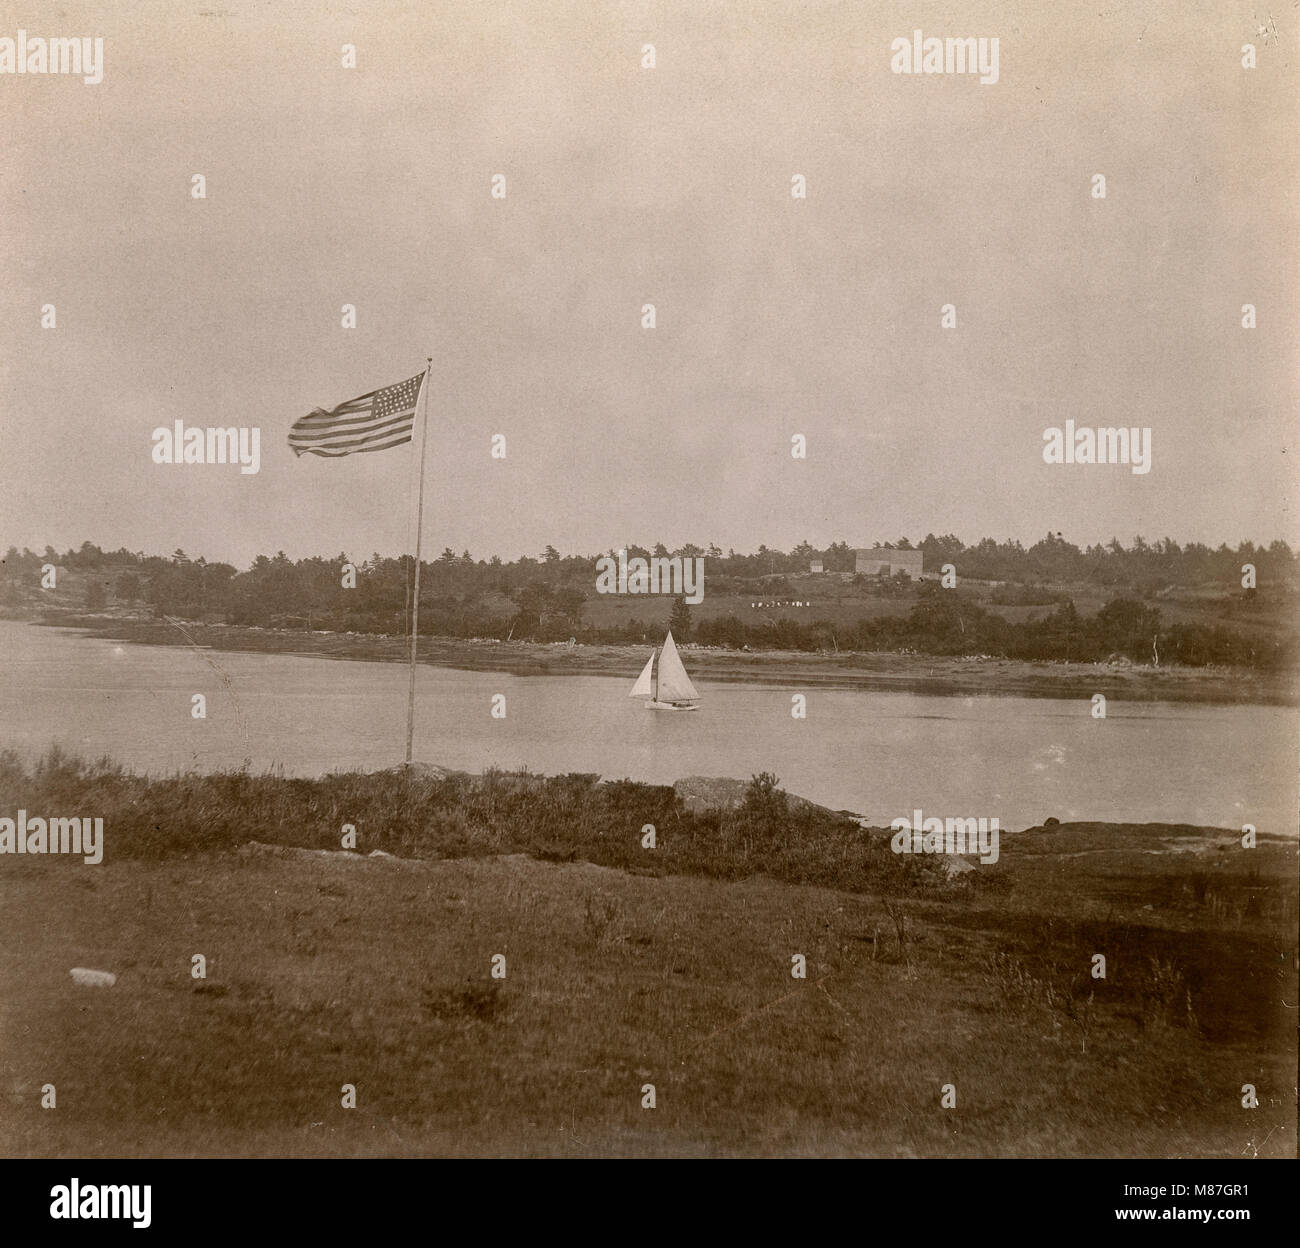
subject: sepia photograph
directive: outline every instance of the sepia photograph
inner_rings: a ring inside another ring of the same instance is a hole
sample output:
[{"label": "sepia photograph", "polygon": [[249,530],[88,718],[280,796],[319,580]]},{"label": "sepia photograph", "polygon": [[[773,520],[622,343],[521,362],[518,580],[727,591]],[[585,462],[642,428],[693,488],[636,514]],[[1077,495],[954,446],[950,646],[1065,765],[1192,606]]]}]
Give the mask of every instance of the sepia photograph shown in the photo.
[{"label": "sepia photograph", "polygon": [[1261,1190],[1228,1161],[1296,1158],[1300,944],[1300,530],[1296,473],[1300,6],[1237,0],[1112,5],[868,0],[208,0],[68,4],[0,7],[0,381],[5,431],[0,510],[0,1155],[57,1177],[22,1186],[41,1223],[97,1218],[167,1232],[202,1216],[163,1162],[229,1159],[251,1167],[345,1159],[857,1159],[898,1163],[919,1197],[943,1160],[1124,1161],[1095,1190],[1097,1226],[1122,1220],[1248,1221]]}]

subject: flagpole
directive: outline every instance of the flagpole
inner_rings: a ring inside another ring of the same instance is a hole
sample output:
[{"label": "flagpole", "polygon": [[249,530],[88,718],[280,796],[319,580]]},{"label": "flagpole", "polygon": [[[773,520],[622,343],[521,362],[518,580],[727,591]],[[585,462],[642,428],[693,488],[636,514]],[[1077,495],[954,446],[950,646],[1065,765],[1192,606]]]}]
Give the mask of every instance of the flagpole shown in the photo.
[{"label": "flagpole", "polygon": [[412,762],[413,748],[416,668],[419,618],[419,600],[425,465],[428,431],[428,388],[433,357],[427,357],[426,371],[421,387],[424,404],[424,423],[421,437],[415,554],[415,565],[411,615],[412,621],[405,765],[409,768]]}]

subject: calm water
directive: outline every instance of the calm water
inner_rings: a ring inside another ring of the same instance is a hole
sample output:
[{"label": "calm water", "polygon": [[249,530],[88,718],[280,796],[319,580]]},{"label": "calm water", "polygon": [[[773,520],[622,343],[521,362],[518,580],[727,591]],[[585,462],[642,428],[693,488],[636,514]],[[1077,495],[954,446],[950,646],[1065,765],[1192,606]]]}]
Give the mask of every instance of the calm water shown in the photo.
[{"label": "calm water", "polygon": [[[698,683],[704,708],[689,715],[650,712],[626,696],[640,663],[633,662],[625,677],[526,677],[422,667],[417,678],[416,757],[473,772],[492,764],[546,772],[583,771],[662,782],[697,774],[746,778],[762,769],[777,773],[784,788],[836,808],[850,808],[883,823],[918,806],[928,814],[996,816],[1010,829],[1057,818],[1181,822],[1233,827],[1252,821],[1262,830],[1294,836],[1299,792],[1296,765],[1300,709],[1111,703],[1106,721],[1093,721],[1086,701],[839,691],[809,692],[807,721],[790,718],[791,688]],[[338,768],[374,769],[400,762],[404,748],[407,670],[401,665],[121,644],[0,620],[0,744],[37,752],[55,741],[86,756],[108,755],[139,770],[214,769],[250,761],[256,770],[278,763],[290,774],[317,774]],[[207,695],[207,720],[190,718],[190,697],[198,691]],[[491,697],[499,692],[507,697],[507,719],[490,718]]]}]

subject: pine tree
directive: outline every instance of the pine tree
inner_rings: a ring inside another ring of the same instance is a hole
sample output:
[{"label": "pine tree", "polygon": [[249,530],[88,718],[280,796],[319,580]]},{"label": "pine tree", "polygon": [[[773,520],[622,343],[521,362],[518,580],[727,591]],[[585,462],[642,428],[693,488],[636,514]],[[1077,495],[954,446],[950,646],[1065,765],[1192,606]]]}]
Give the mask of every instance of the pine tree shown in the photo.
[{"label": "pine tree", "polygon": [[669,622],[669,628],[678,642],[684,642],[689,639],[692,625],[692,621],[690,609],[683,596],[679,595],[674,601]]}]

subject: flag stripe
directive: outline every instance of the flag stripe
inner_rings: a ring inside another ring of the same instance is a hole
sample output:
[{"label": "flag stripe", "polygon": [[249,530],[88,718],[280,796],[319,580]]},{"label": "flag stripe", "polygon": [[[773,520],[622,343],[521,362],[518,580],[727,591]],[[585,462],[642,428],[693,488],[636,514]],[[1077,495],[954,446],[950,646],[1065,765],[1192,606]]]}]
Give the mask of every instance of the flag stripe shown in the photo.
[{"label": "flag stripe", "polygon": [[365,414],[369,412],[373,393],[356,400],[351,400],[330,411],[318,408],[295,423],[299,425],[327,423],[333,420],[355,414]]},{"label": "flag stripe", "polygon": [[[331,450],[316,446],[312,446],[297,452],[299,454],[308,453],[326,457],[338,457],[352,454],[357,448],[337,450]],[[389,442],[385,442],[379,445],[369,446],[360,449],[368,451],[376,451],[388,448],[412,441],[410,431]]]},{"label": "flag stripe", "polygon": [[404,434],[409,439],[413,426],[413,421],[408,418],[397,426],[366,434],[359,437],[335,438],[300,445],[290,444],[297,450],[310,450],[320,446],[331,450],[348,448],[359,449],[373,449],[373,444],[385,441],[389,438]]},{"label": "flag stripe", "polygon": [[317,441],[339,436],[349,436],[359,433],[381,430],[389,426],[413,421],[413,414],[409,412],[378,423],[372,419],[360,422],[352,421],[335,428],[316,427],[309,431],[297,430],[290,433],[290,445],[302,442]]}]

